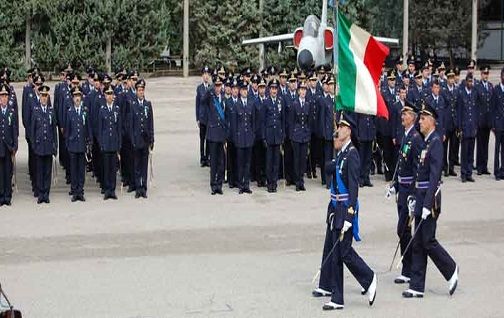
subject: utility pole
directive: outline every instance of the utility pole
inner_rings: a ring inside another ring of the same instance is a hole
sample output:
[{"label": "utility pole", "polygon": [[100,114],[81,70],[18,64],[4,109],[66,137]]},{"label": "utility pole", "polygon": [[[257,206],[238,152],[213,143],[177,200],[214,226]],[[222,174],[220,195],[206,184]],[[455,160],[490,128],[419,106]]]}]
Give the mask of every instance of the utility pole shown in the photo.
[{"label": "utility pole", "polygon": [[183,77],[188,77],[189,75],[189,0],[184,0],[184,8],[183,29]]},{"label": "utility pole", "polygon": [[475,60],[476,62],[477,58],[477,28],[478,4],[478,0],[472,0],[472,18],[471,47],[471,59]]},{"label": "utility pole", "polygon": [[403,46],[402,44],[403,66],[405,67],[407,66],[407,62],[409,37],[409,0],[403,0]]}]

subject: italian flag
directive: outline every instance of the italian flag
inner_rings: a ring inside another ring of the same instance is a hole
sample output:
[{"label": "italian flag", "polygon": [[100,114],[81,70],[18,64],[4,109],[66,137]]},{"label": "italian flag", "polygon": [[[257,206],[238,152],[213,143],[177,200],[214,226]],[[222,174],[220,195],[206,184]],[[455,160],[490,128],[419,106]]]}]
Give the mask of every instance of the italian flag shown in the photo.
[{"label": "italian flag", "polygon": [[379,90],[378,85],[383,62],[389,53],[388,47],[375,39],[366,31],[349,21],[338,11],[338,46],[339,94],[336,100],[336,110],[342,110],[379,116],[380,117],[388,118],[388,113],[386,105]]}]

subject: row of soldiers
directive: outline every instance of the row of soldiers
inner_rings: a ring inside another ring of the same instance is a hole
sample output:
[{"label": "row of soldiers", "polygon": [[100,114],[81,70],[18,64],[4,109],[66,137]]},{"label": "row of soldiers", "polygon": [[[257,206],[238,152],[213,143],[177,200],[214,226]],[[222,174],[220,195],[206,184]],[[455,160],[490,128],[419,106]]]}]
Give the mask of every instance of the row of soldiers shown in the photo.
[{"label": "row of soldiers", "polygon": [[[153,150],[154,140],[152,103],[145,99],[145,80],[140,79],[137,71],[120,70],[115,75],[116,79],[114,84],[108,74],[95,71],[92,67],[87,70],[87,79],[83,82],[77,72],[68,67],[60,71],[61,80],[55,87],[52,101],[50,95],[50,87],[46,84],[43,74],[37,69],[28,69],[27,82],[23,88],[21,117],[28,146],[28,170],[34,196],[39,204],[50,202],[49,195],[56,168],[53,158],[59,154],[59,161],[65,172],[66,183],[70,185],[71,202],[84,201],[84,186],[86,167],[91,170],[100,186],[104,199],[118,199],[115,192],[117,168],[121,170],[121,184],[128,187],[128,192],[136,191],[135,198],[147,197],[147,176],[149,153]],[[14,90],[6,75],[0,87],[0,104],[6,109],[2,115],[0,136],[3,141],[0,151],[3,164],[0,168],[3,181],[0,185],[0,204],[10,205],[12,197],[12,179],[15,174],[14,168],[19,136],[19,114]]]},{"label": "row of soldiers", "polygon": [[[503,168],[502,132],[504,125],[504,118],[502,114],[502,85],[493,85],[489,80],[490,66],[481,64],[479,80],[475,78],[475,63],[473,59],[467,66],[467,73],[464,79],[460,80],[460,72],[459,68],[447,69],[443,63],[436,68],[428,61],[417,71],[413,57],[408,60],[408,69],[402,70],[402,59],[398,57],[395,69],[385,70],[380,84],[382,95],[387,105],[390,117],[388,122],[377,118],[377,136],[378,144],[382,146],[385,164],[389,167],[394,167],[401,133],[400,116],[400,111],[407,101],[419,108],[423,101],[435,108],[439,114],[437,126],[438,131],[442,138],[444,147],[443,166],[444,176],[458,176],[454,169],[457,164],[461,165],[461,182],[474,182],[473,171],[475,152],[476,147],[476,169],[478,175],[490,174],[488,167],[489,132],[494,131],[496,138],[494,164],[494,175],[496,180],[504,179]],[[390,180],[394,171],[389,169],[386,174],[386,179]]]},{"label": "row of soldiers", "polygon": [[[196,118],[200,131],[200,162],[203,167],[210,164],[211,141],[219,144],[214,150],[222,148],[217,155],[222,157],[221,167],[216,167],[213,174],[211,188],[213,193],[222,192],[222,180],[229,183],[230,188],[239,187],[242,192],[249,192],[248,180],[256,181],[259,187],[267,185],[269,192],[276,192],[278,178],[285,178],[287,185],[296,185],[296,190],[304,190],[303,174],[312,179],[317,177],[316,167],[320,167],[322,184],[327,186],[324,162],[332,157],[331,145],[332,116],[339,118],[340,113],[328,108],[334,104],[334,78],[329,84],[327,75],[333,72],[324,66],[307,73],[283,69],[279,71],[272,67],[267,68],[260,74],[253,74],[249,67],[234,75],[220,65],[213,71],[207,66],[202,69],[202,82],[196,90]],[[370,181],[370,173],[384,174],[386,182],[392,180],[396,165],[401,132],[400,111],[407,103],[420,107],[424,101],[438,110],[439,115],[437,128],[443,139],[443,166],[444,176],[457,176],[455,165],[461,165],[461,182],[474,182],[472,175],[475,144],[477,144],[476,166],[478,175],[490,173],[487,168],[490,130],[494,131],[496,137],[494,171],[496,181],[504,178],[502,163],[504,159],[502,137],[503,117],[499,115],[500,92],[488,81],[490,67],[486,65],[481,66],[481,77],[478,81],[474,77],[475,61],[468,65],[466,78],[461,81],[459,68],[447,69],[442,62],[436,69],[429,60],[419,70],[413,57],[408,60],[408,68],[402,71],[402,58],[396,59],[396,67],[390,70],[385,69],[379,85],[389,113],[389,120],[369,115],[349,113],[356,122],[356,129],[352,133],[352,138],[361,158],[359,186],[374,186]],[[241,144],[236,148],[236,135],[245,136],[242,125],[235,126],[235,103],[251,106],[249,111],[254,114],[254,133],[248,130],[248,142],[251,146]],[[275,119],[285,123],[279,128],[281,138],[272,141],[265,126],[272,124],[268,121],[274,115],[267,111],[272,100],[270,86],[273,82],[279,117]],[[220,115],[212,98],[218,96],[222,111],[222,128],[224,137],[207,136],[208,131],[212,132],[214,127],[208,127],[208,119],[218,126],[217,117],[210,118],[208,114]],[[289,112],[294,103],[299,104],[306,99],[307,106],[302,117],[297,111]],[[238,157],[237,148],[251,148],[250,163],[247,155]],[[274,151],[268,156],[268,145],[279,145],[279,155]],[[301,127],[296,128],[296,123],[290,120],[300,121]],[[212,85],[212,80],[218,81],[219,85]],[[215,90],[216,86],[220,89],[218,95]],[[240,168],[248,174],[239,173]],[[300,96],[299,88],[305,92]],[[241,186],[244,176],[246,184]]]},{"label": "row of soldiers", "polygon": [[202,82],[196,90],[196,118],[200,131],[200,162],[202,167],[210,165],[210,185],[212,194],[221,194],[226,170],[229,188],[239,187],[239,193],[251,193],[250,181],[256,181],[259,187],[266,186],[269,193],[276,192],[279,177],[285,178],[287,186],[295,185],[296,191],[305,191],[304,178],[305,173],[310,178],[317,178],[316,167],[321,166],[321,184],[327,185],[323,162],[333,158],[332,135],[334,127],[334,77],[322,67],[307,74],[283,69],[278,72],[273,66],[261,75],[255,74],[248,67],[235,76],[226,72],[225,67],[218,67],[213,71],[206,65],[202,70]]}]

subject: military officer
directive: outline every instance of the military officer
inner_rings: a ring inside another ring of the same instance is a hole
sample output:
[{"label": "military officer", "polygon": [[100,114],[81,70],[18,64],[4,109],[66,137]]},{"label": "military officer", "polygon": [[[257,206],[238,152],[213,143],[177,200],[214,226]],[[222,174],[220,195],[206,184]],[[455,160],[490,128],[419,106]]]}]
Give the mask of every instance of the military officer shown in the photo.
[{"label": "military officer", "polygon": [[446,104],[444,116],[445,137],[444,146],[444,176],[457,176],[457,174],[454,170],[454,167],[457,160],[459,149],[459,138],[457,134],[458,129],[457,110],[457,101],[458,91],[455,86],[455,74],[453,69],[449,69],[447,73],[446,85],[443,87],[442,94]]},{"label": "military officer", "polygon": [[401,110],[402,133],[398,158],[398,163],[396,175],[390,190],[390,194],[397,193],[397,205],[398,215],[397,234],[399,238],[401,253],[403,256],[401,274],[393,281],[397,284],[409,283],[411,276],[411,249],[405,250],[411,238],[411,220],[409,218],[409,212],[408,199],[414,197],[415,193],[415,187],[416,171],[421,150],[423,149],[423,140],[420,134],[415,127],[417,120],[417,111],[414,105],[407,102]]},{"label": "military officer", "polygon": [[98,116],[98,140],[101,152],[102,152],[103,168],[104,200],[111,199],[118,199],[115,193],[116,185],[116,177],[117,161],[121,146],[122,130],[122,120],[119,106],[114,100],[114,91],[110,85],[104,91],[106,100],[106,104],[101,106]]},{"label": "military officer", "polygon": [[476,160],[477,174],[480,175],[484,174],[486,175],[490,175],[488,168],[488,152],[491,123],[493,115],[490,111],[490,102],[493,92],[493,85],[488,80],[490,70],[490,66],[485,65],[481,67],[481,79],[474,86],[475,90],[477,94],[476,105],[478,109],[478,126],[476,148]]},{"label": "military officer", "polygon": [[254,104],[257,100],[252,96],[248,96],[247,84],[243,82],[240,85],[240,98],[236,106],[236,113],[233,126],[234,128],[234,136],[233,138],[237,154],[237,163],[238,177],[239,193],[252,193],[249,186],[250,180],[250,165],[252,154],[252,148],[254,144],[256,128],[255,125],[255,114]]},{"label": "military officer", "polygon": [[309,149],[307,173],[307,178],[317,178],[316,167],[320,165],[321,157],[321,145],[322,141],[320,131],[318,124],[319,102],[317,101],[321,98],[322,92],[318,87],[318,78],[316,73],[317,72],[313,71],[308,74],[308,86],[306,98],[310,106],[311,112],[310,116],[311,130],[311,137],[309,145]]},{"label": "military officer", "polygon": [[446,138],[445,120],[444,116],[446,112],[446,102],[444,98],[441,94],[441,84],[437,79],[433,79],[430,83],[431,86],[430,93],[425,99],[425,102],[429,104],[434,108],[435,108],[438,115],[436,119],[436,129],[441,137],[443,142]]},{"label": "military officer", "polygon": [[[134,160],[134,151],[130,137],[130,133],[124,133],[122,138],[121,155],[121,164],[123,184],[128,187],[127,192],[131,192],[136,191],[136,182]],[[119,104],[121,109],[121,118],[131,118],[131,105],[138,100],[136,86],[140,75],[138,71],[134,70],[131,70],[128,75],[128,89],[122,98],[122,100]],[[125,132],[131,131],[131,129],[128,125],[130,124],[130,120],[123,120],[123,128]],[[134,195],[136,196],[139,191]]]},{"label": "military officer", "polygon": [[371,115],[363,114],[357,114],[357,137],[359,141],[359,149],[360,165],[359,186],[362,187],[366,186],[371,188],[373,185],[370,180],[370,172],[371,168],[372,154],[373,142],[376,136],[376,117]]},{"label": "military officer", "polygon": [[472,73],[467,73],[464,83],[464,86],[460,88],[457,100],[458,120],[458,127],[460,127],[461,141],[461,178],[462,182],[475,182],[474,178],[472,177],[474,154],[475,139],[477,134],[478,120],[478,111],[476,104],[477,93],[473,87],[473,77]]},{"label": "military officer", "polygon": [[306,82],[301,81],[298,90],[299,98],[293,101],[289,110],[289,118],[290,140],[292,141],[294,165],[294,179],[296,186],[296,191],[305,191],[304,180],[304,176],[307,166],[307,156],[308,144],[311,138],[311,108],[306,97],[307,86]]},{"label": "military officer", "polygon": [[416,179],[415,201],[412,205],[412,217],[414,214],[416,232],[413,242],[411,275],[408,289],[402,293],[403,297],[408,298],[416,297],[420,298],[424,295],[427,264],[427,256],[429,256],[448,283],[448,289],[450,296],[454,293],[458,283],[458,268],[455,262],[435,237],[437,221],[441,212],[441,201],[440,186],[442,167],[443,146],[441,137],[436,130],[436,123],[437,111],[430,105],[424,103],[420,115],[420,130],[424,137],[425,144],[420,153]]},{"label": "military officer", "polygon": [[421,102],[423,101],[426,94],[423,84],[422,79],[422,75],[419,71],[415,71],[414,75],[414,81],[413,85],[410,85],[407,96],[406,98],[411,102],[418,108],[421,108]]},{"label": "military officer", "polygon": [[491,105],[491,112],[493,115],[492,125],[492,129],[495,134],[495,141],[494,164],[494,176],[497,181],[504,179],[504,67],[501,70],[501,82],[494,87],[494,91],[492,96]]},{"label": "military officer", "polygon": [[57,139],[56,116],[54,109],[49,105],[49,92],[50,88],[46,85],[42,84],[38,89],[40,96],[40,104],[33,109],[31,122],[30,137],[33,142],[33,151],[36,157],[36,189],[35,193],[38,198],[37,203],[50,203],[49,196],[52,177],[52,162],[53,158],[57,153]]},{"label": "military officer", "polygon": [[322,140],[322,151],[321,174],[322,184],[329,188],[331,183],[326,181],[330,179],[330,172],[325,171],[325,167],[326,163],[332,160],[334,156],[333,136],[335,119],[334,116],[334,103],[335,99],[334,94],[334,90],[335,82],[334,77],[331,73],[326,79],[322,86],[325,88],[324,96],[318,99],[319,105],[319,115],[318,126]]},{"label": "military officer", "polygon": [[207,128],[206,137],[208,144],[210,159],[210,177],[211,195],[222,194],[222,184],[224,180],[224,142],[226,141],[228,130],[225,114],[224,103],[221,93],[222,86],[222,82],[219,77],[214,77],[213,82],[213,88],[207,92],[204,98],[204,105],[207,109]]},{"label": "military officer", "polygon": [[[331,199],[328,205],[326,240],[324,247],[324,259],[331,256],[331,261],[327,262],[328,272],[322,273],[327,269],[321,268],[319,289],[314,290],[312,294],[316,297],[323,296],[331,296],[331,301],[324,304],[323,310],[340,310],[344,308],[343,285],[343,263],[347,267],[359,283],[363,289],[363,293],[368,295],[369,305],[372,306],[376,297],[377,281],[376,275],[356,252],[352,246],[353,239],[360,241],[358,225],[359,202],[358,204],[359,175],[360,165],[358,152],[351,142],[351,129],[355,129],[355,122],[348,114],[343,114],[338,123],[338,129],[335,138],[335,148],[338,152],[336,158],[327,164],[326,171],[331,171]],[[334,248],[332,254],[328,251]],[[328,237],[333,238],[328,241]]]},{"label": "military officer", "polygon": [[286,95],[284,95],[285,112],[284,116],[286,121],[285,125],[286,137],[283,144],[284,152],[284,165],[286,185],[289,186],[295,184],[293,149],[291,138],[291,128],[289,120],[290,114],[290,110],[294,101],[298,100],[297,88],[298,84],[297,81],[296,74],[293,70],[290,75],[288,82],[289,87]]},{"label": "military officer", "polygon": [[206,94],[210,87],[210,78],[211,70],[208,66],[204,66],[201,71],[202,77],[202,83],[197,86],[196,93],[196,121],[199,128],[200,144],[200,163],[201,167],[208,166],[208,145],[206,142],[206,134],[207,108],[202,103],[203,98]]},{"label": "military officer", "polygon": [[[377,118],[378,129],[381,139],[379,143],[383,151],[383,158],[385,165],[385,178],[387,182],[392,180],[396,159],[393,141],[394,134],[393,127],[388,119],[381,118]],[[393,113],[394,105],[397,101],[397,93],[395,88],[396,84],[396,75],[394,70],[389,70],[387,73],[387,88],[381,92],[387,106],[389,114]]]},{"label": "military officer", "polygon": [[[129,134],[131,139],[133,150],[133,155],[134,177],[135,181],[134,186],[136,192],[134,198],[147,198],[147,176],[149,152],[153,150],[154,146],[154,137],[153,110],[151,102],[145,99],[145,80],[140,79],[135,83],[136,98],[131,100],[129,116]],[[109,197],[111,191],[109,186]]]},{"label": "military officer", "polygon": [[266,92],[266,88],[267,84],[264,78],[261,78],[258,85],[258,97],[254,103],[255,121],[254,123],[256,132],[255,133],[255,140],[252,151],[252,159],[251,163],[252,175],[257,183],[258,188],[266,186],[267,179],[266,178],[266,148],[264,144],[264,132],[262,128],[263,124],[263,111],[264,103],[267,99]]},{"label": "military officer", "polygon": [[279,174],[280,160],[280,146],[283,142],[285,137],[285,108],[283,99],[278,96],[278,92],[280,84],[277,79],[273,79],[269,84],[270,97],[265,100],[263,107],[262,126],[263,134],[264,138],[263,142],[266,147],[266,171],[268,192],[273,193],[277,192],[277,182]]},{"label": "military officer", "polygon": [[71,187],[69,194],[72,196],[71,201],[85,201],[84,194],[84,184],[85,180],[86,162],[85,155],[87,146],[90,142],[91,136],[88,111],[84,106],[82,100],[83,93],[80,86],[75,86],[70,91],[73,97],[73,105],[68,110],[66,114],[64,133],[66,145],[69,155]]},{"label": "military officer", "polygon": [[12,186],[13,164],[18,147],[18,124],[17,115],[14,108],[9,105],[9,97],[11,93],[9,85],[3,82],[0,86],[0,206],[5,205],[11,206],[12,192]]},{"label": "military officer", "polygon": [[234,188],[239,186],[238,182],[237,171],[237,158],[236,149],[233,138],[234,140],[235,129],[234,125],[236,121],[236,106],[238,103],[240,97],[239,94],[239,83],[237,79],[233,78],[231,85],[231,98],[225,100],[225,114],[226,124],[228,128],[226,138],[226,159],[227,179],[229,188]]}]

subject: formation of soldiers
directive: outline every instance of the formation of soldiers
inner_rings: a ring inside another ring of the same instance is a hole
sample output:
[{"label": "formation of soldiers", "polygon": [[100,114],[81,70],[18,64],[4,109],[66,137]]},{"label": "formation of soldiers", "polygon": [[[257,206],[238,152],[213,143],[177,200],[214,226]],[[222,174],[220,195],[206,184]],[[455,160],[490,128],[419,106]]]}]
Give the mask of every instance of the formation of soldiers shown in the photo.
[{"label": "formation of soldiers", "polygon": [[65,181],[70,187],[71,202],[85,201],[84,186],[86,171],[91,172],[98,182],[105,199],[117,199],[116,190],[116,172],[120,168],[121,186],[128,187],[128,192],[135,192],[135,198],[147,197],[147,185],[149,157],[154,145],[153,111],[151,102],[145,99],[146,80],[140,78],[137,71],[127,71],[123,69],[116,72],[114,81],[109,74],[96,71],[92,68],[87,69],[87,78],[83,81],[78,73],[69,66],[60,71],[60,82],[55,85],[52,101],[50,95],[51,88],[45,83],[44,75],[36,68],[27,71],[27,84],[23,87],[21,114],[19,112],[16,94],[9,81],[10,72],[5,68],[0,75],[0,106],[2,111],[0,122],[0,162],[0,205],[11,205],[13,180],[15,176],[16,153],[18,149],[19,117],[25,130],[25,136],[28,148],[28,169],[33,194],[38,203],[50,203],[50,189],[55,177],[56,167],[53,157],[58,156],[60,165],[65,170]]},{"label": "formation of soldiers", "polygon": [[[238,188],[240,193],[251,193],[250,182],[257,182],[257,187],[267,187],[267,192],[276,192],[278,180],[283,178],[287,186],[294,185],[297,191],[305,191],[304,176],[317,179],[317,168],[320,168],[321,184],[329,188],[324,164],[334,157],[332,146],[332,134],[341,115],[340,111],[334,112],[334,78],[330,69],[324,66],[308,72],[271,67],[255,74],[249,67],[235,74],[219,64],[215,69],[205,66],[202,70],[202,82],[196,89],[196,119],[200,132],[200,165],[211,167],[210,185],[212,194],[222,194],[222,184],[227,182],[230,188]],[[418,63],[410,56],[407,69],[403,70],[403,58],[396,58],[394,69],[384,69],[379,86],[389,112],[389,120],[365,114],[347,113],[356,123],[356,129],[352,131],[352,141],[360,153],[359,182],[360,187],[373,186],[370,180],[370,174],[384,174],[386,182],[394,178],[403,130],[401,123],[401,109],[408,103],[420,108],[425,103],[435,108],[438,114],[437,129],[443,140],[443,171],[445,177],[456,176],[455,165],[461,165],[461,182],[475,182],[472,175],[475,144],[477,149],[476,166],[478,175],[490,174],[488,167],[489,132],[494,131],[496,136],[494,173],[496,181],[504,178],[502,135],[504,120],[502,114],[502,91],[488,82],[489,66],[482,65],[479,80],[474,77],[475,61],[468,64],[466,78],[461,81],[459,68],[447,69],[443,63],[435,67],[429,59],[417,69]]]}]

